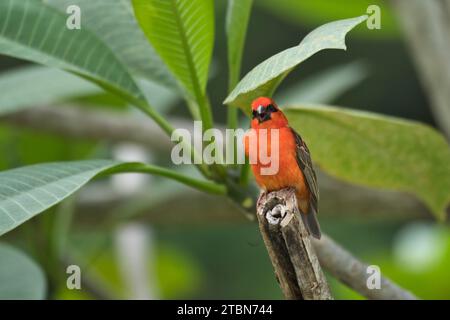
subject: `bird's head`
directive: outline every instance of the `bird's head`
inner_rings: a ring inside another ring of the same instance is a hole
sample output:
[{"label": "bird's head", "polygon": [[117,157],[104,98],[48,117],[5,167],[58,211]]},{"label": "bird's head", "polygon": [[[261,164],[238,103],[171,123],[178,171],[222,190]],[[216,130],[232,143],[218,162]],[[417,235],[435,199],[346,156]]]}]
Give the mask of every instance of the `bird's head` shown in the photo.
[{"label": "bird's head", "polygon": [[288,123],[286,118],[273,100],[267,97],[259,97],[253,101],[251,105],[252,109],[252,127],[262,127],[260,126],[269,127],[282,127],[287,126]]}]

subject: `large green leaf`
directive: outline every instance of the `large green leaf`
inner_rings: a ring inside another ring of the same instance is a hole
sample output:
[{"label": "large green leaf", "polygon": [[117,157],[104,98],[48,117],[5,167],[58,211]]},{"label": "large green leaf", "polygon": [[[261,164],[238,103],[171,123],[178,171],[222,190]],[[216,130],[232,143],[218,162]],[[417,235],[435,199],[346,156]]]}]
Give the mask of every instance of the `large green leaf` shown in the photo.
[{"label": "large green leaf", "polygon": [[[90,105],[113,106],[119,106],[124,108],[128,105],[124,100],[111,93],[104,91],[96,85],[72,74],[56,69],[34,65],[15,69],[6,72],[0,73],[0,115],[32,107],[36,107],[44,105],[52,105],[63,102],[70,101]],[[148,101],[160,112],[167,112],[170,107],[176,104],[180,97],[173,90],[142,78],[137,80],[138,85]]]},{"label": "large green leaf", "polygon": [[58,203],[75,192],[90,180],[101,173],[108,174],[127,172],[139,172],[159,175],[170,178],[197,188],[214,193],[224,194],[225,190],[222,186],[212,183],[184,176],[168,169],[139,163],[122,163],[110,160],[89,160],[83,161],[37,164],[7,171],[0,173],[0,235],[8,232],[39,213]]},{"label": "large green leaf", "polygon": [[445,209],[450,200],[450,148],[444,137],[431,127],[417,122],[377,115],[372,113],[353,111],[340,108],[322,107],[297,107],[284,110],[291,126],[301,134],[310,148],[313,160],[324,170],[334,176],[350,182],[370,186],[410,192],[422,199],[438,218],[445,219]]},{"label": "large green leaf", "polygon": [[35,107],[50,104],[77,97],[101,93],[102,91],[99,87],[83,79],[57,69],[53,69],[39,66],[30,66],[21,68],[6,72],[0,74],[0,115],[28,107]]},{"label": "large green leaf", "polygon": [[50,5],[65,13],[68,6],[72,5],[76,5],[80,7],[82,14],[82,27],[90,30],[113,50],[116,55],[127,67],[133,75],[137,75],[173,89],[174,88],[179,90],[177,83],[169,71],[148,41],[139,26],[133,13],[131,2],[128,0],[116,0],[112,1],[102,0],[47,0],[46,2]]},{"label": "large green leaf", "polygon": [[214,39],[214,9],[212,0],[132,0],[135,14],[146,36],[172,72],[181,83],[190,96],[199,102],[205,92]]},{"label": "large green leaf", "polygon": [[115,92],[134,102],[140,102],[144,101],[143,95],[125,67],[112,50],[93,33],[84,26],[79,30],[69,30],[66,26],[67,15],[48,5],[37,0],[1,0],[0,5],[0,53],[66,70],[82,76],[95,82],[103,87]]},{"label": "large green leaf", "polygon": [[242,56],[244,45],[248,22],[249,21],[253,0],[228,0],[228,6],[226,24],[226,29],[228,40],[228,63],[230,84],[234,85],[238,82],[240,75]]},{"label": "large green leaf", "polygon": [[117,162],[109,161],[79,161],[81,162],[55,163],[51,163],[24,167],[7,171],[0,173],[0,235],[14,228],[41,212],[61,201],[76,191],[101,171],[108,169],[118,164]]},{"label": "large green leaf", "polygon": [[46,292],[46,280],[40,267],[26,255],[20,251],[6,244],[0,243],[0,300],[44,299]]},{"label": "large green leaf", "polygon": [[224,102],[226,104],[238,106],[248,113],[250,112],[250,104],[252,100],[259,96],[271,96],[277,87],[286,76],[291,71],[299,64],[319,51],[326,49],[346,49],[345,41],[345,37],[348,32],[357,25],[367,19],[367,16],[360,16],[360,17],[336,21],[324,25],[314,30],[305,37],[299,45],[285,50],[269,58],[257,66],[244,77],[229,95]]}]

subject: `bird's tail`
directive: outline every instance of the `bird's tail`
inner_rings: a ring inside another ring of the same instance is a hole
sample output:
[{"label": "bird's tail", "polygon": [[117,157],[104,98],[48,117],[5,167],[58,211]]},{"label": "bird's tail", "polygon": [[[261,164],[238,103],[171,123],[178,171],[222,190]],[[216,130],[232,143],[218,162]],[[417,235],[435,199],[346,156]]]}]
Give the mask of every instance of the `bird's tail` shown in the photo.
[{"label": "bird's tail", "polygon": [[307,214],[302,213],[300,214],[302,218],[303,222],[307,228],[310,234],[311,235],[316,238],[320,240],[321,236],[320,226],[316,216],[316,211],[311,204]]}]

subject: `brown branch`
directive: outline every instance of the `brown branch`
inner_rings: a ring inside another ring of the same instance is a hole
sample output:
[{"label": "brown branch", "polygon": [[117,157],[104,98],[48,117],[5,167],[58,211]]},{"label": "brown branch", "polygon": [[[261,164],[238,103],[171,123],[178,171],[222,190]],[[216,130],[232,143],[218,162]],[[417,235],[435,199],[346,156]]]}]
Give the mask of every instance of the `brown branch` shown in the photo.
[{"label": "brown branch", "polygon": [[367,269],[368,265],[361,262],[327,236],[322,236],[321,240],[313,239],[313,244],[320,262],[323,267],[329,271],[332,275],[357,292],[369,299],[396,300],[409,300],[418,299],[413,294],[397,285],[387,278],[381,276],[381,284],[380,289],[369,289],[367,286]]},{"label": "brown branch", "polygon": [[257,211],[257,217],[261,233],[274,268],[276,276],[284,295],[288,299],[321,300],[327,300],[332,299],[328,284],[322,271],[312,246],[309,236],[298,211],[296,197],[293,189],[284,189],[279,191],[268,193],[262,193],[258,200]]},{"label": "brown branch", "polygon": [[295,194],[292,189],[282,189],[284,190],[268,193],[263,193],[258,200],[257,209],[257,214],[260,230],[275,271],[280,286],[286,298],[291,299],[332,299],[329,288],[320,266],[324,267],[335,277],[362,295],[370,299],[391,299],[406,300],[417,299],[414,295],[398,286],[390,280],[381,276],[380,281],[380,289],[369,289],[367,285],[368,273],[368,265],[361,262],[327,236],[322,236],[321,240],[310,238],[298,211]]}]

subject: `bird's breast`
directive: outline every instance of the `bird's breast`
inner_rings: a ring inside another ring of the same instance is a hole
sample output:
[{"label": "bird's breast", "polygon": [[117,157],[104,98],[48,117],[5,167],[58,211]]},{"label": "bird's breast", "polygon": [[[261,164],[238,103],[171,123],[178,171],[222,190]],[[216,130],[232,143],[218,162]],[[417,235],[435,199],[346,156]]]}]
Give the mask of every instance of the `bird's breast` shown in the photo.
[{"label": "bird's breast", "polygon": [[[303,175],[298,165],[296,158],[296,142],[290,128],[284,126],[283,128],[269,129],[262,135],[259,129],[254,129],[253,133],[253,137],[246,135],[245,148],[247,154],[250,160],[255,179],[259,186],[265,190],[270,191],[282,189],[288,187],[295,187],[301,193],[306,191]],[[270,167],[274,167],[274,170],[269,170]],[[257,140],[250,141],[252,137]],[[277,130],[277,134],[271,130]]]}]

